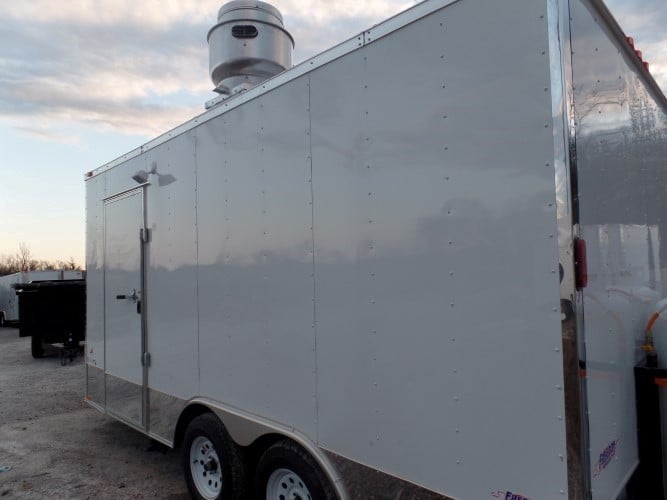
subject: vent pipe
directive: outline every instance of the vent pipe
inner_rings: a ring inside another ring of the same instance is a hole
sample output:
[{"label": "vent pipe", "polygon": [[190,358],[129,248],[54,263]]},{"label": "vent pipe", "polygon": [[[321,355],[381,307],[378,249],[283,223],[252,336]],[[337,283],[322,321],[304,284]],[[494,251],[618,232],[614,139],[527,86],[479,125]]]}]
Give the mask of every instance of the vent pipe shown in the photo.
[{"label": "vent pipe", "polygon": [[276,8],[266,2],[247,0],[234,0],[223,5],[219,10],[217,23],[209,32],[207,38],[209,46],[209,69],[211,78],[215,87],[214,91],[224,95],[230,95],[253,87],[292,66],[292,55],[294,41],[290,34],[284,29],[282,16]]}]

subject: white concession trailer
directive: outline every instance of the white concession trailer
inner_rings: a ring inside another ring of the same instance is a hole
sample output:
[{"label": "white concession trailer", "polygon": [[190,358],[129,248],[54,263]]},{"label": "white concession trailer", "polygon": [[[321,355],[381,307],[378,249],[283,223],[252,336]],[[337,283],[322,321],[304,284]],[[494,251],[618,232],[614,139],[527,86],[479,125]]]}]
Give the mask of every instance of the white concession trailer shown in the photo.
[{"label": "white concession trailer", "polygon": [[[240,0],[224,5],[209,36],[212,77],[221,96],[207,103],[208,111],[87,175],[87,402],[166,445],[183,447],[183,467],[191,495],[197,498],[342,498],[570,499],[662,498],[660,414],[650,411],[657,429],[638,424],[646,405],[639,392],[659,393],[666,380],[654,361],[667,358],[667,329],[658,314],[667,289],[667,102],[643,60],[600,0],[427,0],[292,68],[291,40],[276,9],[262,2]],[[636,389],[635,370],[650,367],[649,386]]]}]

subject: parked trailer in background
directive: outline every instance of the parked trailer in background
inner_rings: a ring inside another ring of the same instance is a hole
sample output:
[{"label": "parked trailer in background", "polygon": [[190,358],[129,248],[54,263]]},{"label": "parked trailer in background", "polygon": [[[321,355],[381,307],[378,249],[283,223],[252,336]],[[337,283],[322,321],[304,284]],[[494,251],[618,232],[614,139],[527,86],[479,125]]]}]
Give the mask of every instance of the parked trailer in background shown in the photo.
[{"label": "parked trailer in background", "polygon": [[44,344],[63,344],[63,355],[71,359],[78,353],[80,342],[85,341],[85,295],[86,285],[84,279],[65,279],[67,280],[47,281],[18,284],[14,285],[18,296],[20,316],[19,337],[31,336],[31,353],[34,358],[41,358],[44,353]]},{"label": "parked trailer in background", "polygon": [[11,323],[15,324],[19,322],[19,307],[15,287],[16,284],[45,281],[83,279],[83,271],[67,270],[47,270],[45,271],[36,271],[20,272],[4,276],[0,276],[0,327],[7,323]]},{"label": "parked trailer in background", "polygon": [[[667,345],[645,335],[647,322],[667,292],[667,195],[667,101],[607,8],[598,0],[428,0],[295,67],[258,84],[260,68],[290,68],[283,47],[291,42],[278,12],[265,3],[238,1],[225,5],[209,37],[213,81],[222,96],[209,102],[207,112],[87,175],[87,400],[92,406],[170,446],[181,446],[188,488],[196,498],[246,498],[252,489],[261,498],[425,498],[443,496],[468,499],[663,498],[662,480],[646,458],[646,432],[638,438],[634,370],[647,352],[667,357]],[[660,455],[659,438],[648,446]]]}]

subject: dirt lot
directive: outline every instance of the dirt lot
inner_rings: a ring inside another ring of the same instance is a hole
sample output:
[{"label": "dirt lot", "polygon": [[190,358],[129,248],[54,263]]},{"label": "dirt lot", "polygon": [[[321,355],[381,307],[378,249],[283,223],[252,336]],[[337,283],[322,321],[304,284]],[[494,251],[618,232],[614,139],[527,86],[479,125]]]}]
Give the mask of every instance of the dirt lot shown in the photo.
[{"label": "dirt lot", "polygon": [[17,329],[0,328],[0,471],[4,465],[12,468],[0,474],[0,498],[42,499],[126,499],[155,498],[176,500],[189,498],[182,475],[178,451],[154,446],[148,438],[89,407],[83,401],[85,392],[85,369],[83,357],[79,357],[62,367],[59,348],[47,346],[44,359],[32,359],[30,351],[30,338],[19,338]]}]

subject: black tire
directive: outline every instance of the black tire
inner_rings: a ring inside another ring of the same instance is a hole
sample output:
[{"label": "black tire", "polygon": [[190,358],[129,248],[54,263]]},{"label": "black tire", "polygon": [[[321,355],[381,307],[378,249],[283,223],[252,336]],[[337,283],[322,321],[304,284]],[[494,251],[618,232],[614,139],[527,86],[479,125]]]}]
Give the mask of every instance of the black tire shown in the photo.
[{"label": "black tire", "polygon": [[42,337],[35,335],[31,335],[31,352],[33,358],[42,358],[44,354],[44,348],[43,341]]},{"label": "black tire", "polygon": [[[233,442],[222,423],[214,414],[206,413],[195,418],[188,426],[185,433],[182,449],[182,466],[189,492],[192,499],[244,499],[248,497],[248,469],[246,459],[242,449]],[[196,461],[191,461],[191,451],[196,455],[204,450],[196,451],[199,447],[195,444],[195,450],[191,450],[195,441],[202,438],[210,443],[217,459],[217,463],[210,455],[206,455],[207,464],[201,463],[203,467],[210,466],[212,470],[208,471],[209,477],[220,478],[221,485],[219,491],[214,494],[208,493],[200,489],[197,484],[206,481],[207,472],[201,472],[202,476],[192,477],[197,471]]]},{"label": "black tire", "polygon": [[4,313],[0,312],[0,328],[5,326],[5,317]]},{"label": "black tire", "polygon": [[[265,500],[279,500],[293,497],[287,495],[291,482],[302,491],[304,485],[310,495],[302,500],[334,500],[338,498],[329,480],[312,456],[294,442],[286,440],[282,440],[273,444],[262,454],[257,467],[254,483],[255,498]],[[267,489],[269,481],[274,472],[280,476],[281,472],[286,470],[293,473],[298,477],[289,476],[282,472],[285,481],[278,481],[278,490],[285,489],[276,493],[274,498]]]}]

